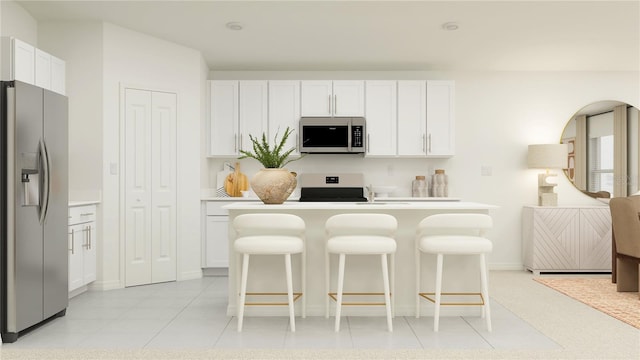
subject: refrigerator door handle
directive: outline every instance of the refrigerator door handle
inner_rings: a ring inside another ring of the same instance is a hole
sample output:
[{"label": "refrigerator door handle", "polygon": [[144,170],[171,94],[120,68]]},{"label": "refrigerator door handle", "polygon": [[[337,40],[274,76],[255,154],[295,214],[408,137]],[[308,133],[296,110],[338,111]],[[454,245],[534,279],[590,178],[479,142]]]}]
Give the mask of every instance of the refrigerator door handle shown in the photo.
[{"label": "refrigerator door handle", "polygon": [[50,162],[46,145],[42,139],[40,139],[39,150],[40,152],[43,169],[41,177],[42,177],[42,192],[41,190],[42,197],[40,209],[40,224],[44,223],[47,213],[49,203],[50,181]]}]

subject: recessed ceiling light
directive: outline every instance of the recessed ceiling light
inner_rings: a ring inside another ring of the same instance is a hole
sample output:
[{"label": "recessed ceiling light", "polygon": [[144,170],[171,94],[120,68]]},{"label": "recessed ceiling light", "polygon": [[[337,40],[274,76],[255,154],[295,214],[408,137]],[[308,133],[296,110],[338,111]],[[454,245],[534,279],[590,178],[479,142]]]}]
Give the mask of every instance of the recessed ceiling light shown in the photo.
[{"label": "recessed ceiling light", "polygon": [[459,25],[455,22],[448,22],[443,24],[442,25],[442,29],[449,31],[453,31],[458,29],[459,27]]},{"label": "recessed ceiling light", "polygon": [[235,22],[228,22],[226,25],[227,28],[231,30],[237,30],[235,31],[241,30],[243,29],[243,25],[241,23],[237,22],[233,21]]}]

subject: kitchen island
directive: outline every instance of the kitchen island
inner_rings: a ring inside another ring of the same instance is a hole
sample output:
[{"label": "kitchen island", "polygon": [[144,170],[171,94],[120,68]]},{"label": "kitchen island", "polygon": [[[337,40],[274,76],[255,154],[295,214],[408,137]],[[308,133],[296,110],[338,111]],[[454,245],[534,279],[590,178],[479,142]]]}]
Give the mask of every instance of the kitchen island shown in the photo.
[{"label": "kitchen island", "polygon": [[[385,213],[395,216],[398,221],[398,230],[396,235],[397,249],[395,256],[395,291],[392,295],[395,303],[395,314],[401,316],[415,316],[415,262],[414,258],[415,236],[418,223],[426,216],[441,213],[488,213],[497,206],[471,202],[455,201],[433,201],[415,202],[380,201],[371,203],[313,202],[286,202],[280,205],[266,205],[261,202],[238,202],[223,206],[229,212],[229,293],[227,315],[236,315],[238,277],[236,271],[236,256],[232,249],[236,235],[231,224],[236,216],[247,213],[287,213],[297,215],[304,219],[306,226],[307,287],[306,292],[307,316],[325,316],[324,269],[325,234],[323,225],[330,216],[342,213]],[[378,256],[351,256],[347,258],[345,272],[345,292],[383,292]],[[285,292],[284,263],[281,256],[256,256],[251,258],[248,285],[249,292]],[[461,256],[446,256],[444,264],[443,292],[479,292],[478,263],[477,257]],[[422,291],[434,290],[435,266],[435,256],[423,255]],[[343,315],[372,316],[384,316],[384,306],[348,306],[343,308]],[[246,316],[287,315],[287,308],[280,306],[248,306],[245,311]],[[443,307],[440,315],[480,315],[480,307]],[[300,256],[294,256],[292,267],[294,274],[294,291],[300,291]],[[335,277],[337,273],[337,257],[331,258],[332,291],[335,291]],[[432,314],[432,303],[421,300],[421,313],[425,315]],[[300,314],[300,299],[296,304],[296,313]],[[358,300],[379,300],[376,296]],[[274,298],[278,301],[287,301],[282,298]],[[334,303],[330,310],[333,316]],[[261,301],[272,300],[261,297]]]}]

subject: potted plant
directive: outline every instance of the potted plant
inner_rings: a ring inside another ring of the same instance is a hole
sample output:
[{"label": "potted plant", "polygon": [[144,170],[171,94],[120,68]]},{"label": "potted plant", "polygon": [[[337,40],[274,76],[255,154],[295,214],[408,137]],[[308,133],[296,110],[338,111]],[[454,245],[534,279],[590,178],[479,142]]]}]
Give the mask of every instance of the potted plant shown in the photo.
[{"label": "potted plant", "polygon": [[289,171],[283,167],[288,163],[301,159],[299,158],[288,158],[295,148],[284,150],[286,142],[293,130],[287,127],[281,139],[278,141],[278,133],[274,137],[274,143],[270,145],[264,132],[260,139],[249,135],[252,145],[253,151],[239,150],[242,155],[239,159],[252,158],[257,160],[265,167],[252,177],[251,182],[251,187],[258,197],[266,204],[282,204],[294,190],[297,184],[296,173]]}]

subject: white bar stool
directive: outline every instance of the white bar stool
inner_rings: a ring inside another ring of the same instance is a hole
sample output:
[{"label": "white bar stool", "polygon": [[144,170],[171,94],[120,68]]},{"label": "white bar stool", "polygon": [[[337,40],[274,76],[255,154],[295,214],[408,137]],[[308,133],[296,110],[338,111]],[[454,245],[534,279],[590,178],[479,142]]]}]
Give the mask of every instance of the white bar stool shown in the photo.
[{"label": "white bar stool", "polygon": [[[291,331],[295,333],[295,321],[294,302],[304,294],[306,289],[306,265],[304,240],[305,224],[301,217],[289,214],[262,213],[258,214],[243,214],[236,217],[233,222],[233,227],[237,235],[233,245],[237,254],[236,269],[237,275],[242,264],[241,277],[240,290],[238,302],[238,332],[242,331],[244,311],[245,305],[288,305]],[[250,255],[284,255],[286,275],[287,293],[247,293],[247,283]],[[301,293],[293,293],[291,259],[291,254],[301,254]],[[246,303],[246,295],[285,295],[289,298],[287,303]],[[306,302],[303,296],[302,303],[302,317],[306,318]],[[242,262],[240,258],[242,253]]]},{"label": "white bar stool", "polygon": [[[420,297],[424,298],[434,303],[434,331],[438,332],[440,309],[440,305],[469,305],[482,306],[482,315],[486,320],[487,331],[491,331],[490,309],[485,254],[492,252],[492,242],[484,236],[485,232],[493,227],[490,215],[466,213],[452,213],[428,216],[419,223],[415,249],[417,298],[416,299],[416,318],[420,318]],[[443,255],[478,255],[480,262],[481,293],[442,293]],[[437,255],[437,263],[435,293],[422,293],[420,276],[421,272],[421,252]],[[445,303],[441,302],[441,297],[443,295],[472,295],[479,296],[481,302]],[[430,295],[436,295],[434,300]]]},{"label": "white bar stool", "polygon": [[[392,309],[391,296],[394,286],[394,254],[396,250],[396,242],[394,238],[397,227],[397,220],[392,215],[382,214],[359,213],[357,214],[341,214],[330,217],[327,221],[325,226],[327,238],[325,257],[325,287],[327,295],[325,317],[329,317],[329,296],[336,301],[336,310],[335,331],[339,332],[342,305],[386,305],[388,331],[392,332]],[[380,255],[381,259],[384,293],[343,293],[345,259],[345,255]],[[343,303],[343,295],[384,295],[385,303]],[[330,293],[330,254],[339,254],[339,265],[337,293]],[[391,277],[389,275],[389,268],[386,255],[390,256]]]}]

